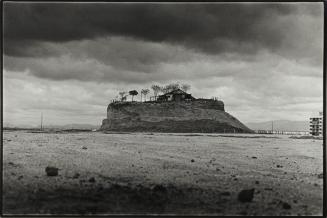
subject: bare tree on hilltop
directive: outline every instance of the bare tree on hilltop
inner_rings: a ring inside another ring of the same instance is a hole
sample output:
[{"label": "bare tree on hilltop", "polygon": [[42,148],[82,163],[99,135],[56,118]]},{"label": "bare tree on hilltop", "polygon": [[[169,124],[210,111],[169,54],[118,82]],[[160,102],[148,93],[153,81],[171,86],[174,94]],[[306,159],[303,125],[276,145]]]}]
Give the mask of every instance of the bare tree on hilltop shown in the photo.
[{"label": "bare tree on hilltop", "polygon": [[131,90],[130,92],[129,90],[129,95],[132,95],[132,100],[133,102],[133,97],[139,93],[135,90]]},{"label": "bare tree on hilltop", "polygon": [[176,90],[180,88],[180,85],[177,83],[173,83],[169,84],[165,86],[162,87],[161,90],[164,94],[168,93],[172,91]]},{"label": "bare tree on hilltop", "polygon": [[165,86],[160,87],[160,91],[164,94],[168,93],[169,91],[169,87],[167,85]]},{"label": "bare tree on hilltop", "polygon": [[161,91],[161,87],[158,85],[152,85],[151,88],[152,89],[154,93],[155,99],[157,99],[157,96],[160,91]]},{"label": "bare tree on hilltop", "polygon": [[123,92],[119,92],[119,93],[121,100],[122,101],[126,100],[126,91],[121,91]]},{"label": "bare tree on hilltop", "polygon": [[144,95],[145,99],[146,102],[146,95],[151,91],[148,89],[142,89],[141,92],[141,102],[142,100],[142,95]]}]

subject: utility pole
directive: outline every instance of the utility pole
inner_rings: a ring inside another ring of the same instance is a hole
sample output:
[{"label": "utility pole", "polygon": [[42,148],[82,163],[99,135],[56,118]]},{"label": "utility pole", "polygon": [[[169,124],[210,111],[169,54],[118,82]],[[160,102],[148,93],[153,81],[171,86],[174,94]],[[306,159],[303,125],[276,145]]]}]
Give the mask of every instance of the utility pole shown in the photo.
[{"label": "utility pole", "polygon": [[41,132],[43,129],[43,112],[41,112],[41,123],[40,128],[41,126]]}]

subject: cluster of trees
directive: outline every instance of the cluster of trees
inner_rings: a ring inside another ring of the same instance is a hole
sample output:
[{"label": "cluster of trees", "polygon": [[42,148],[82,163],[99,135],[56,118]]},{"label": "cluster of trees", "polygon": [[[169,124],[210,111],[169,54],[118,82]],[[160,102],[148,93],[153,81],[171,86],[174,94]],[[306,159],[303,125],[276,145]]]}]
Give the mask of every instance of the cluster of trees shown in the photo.
[{"label": "cluster of trees", "polygon": [[[181,85],[178,83],[172,83],[167,85],[161,86],[155,84],[151,86],[155,99],[157,99],[158,94],[161,93],[165,94],[175,90],[180,89],[186,92],[189,90],[190,90],[191,86],[187,84],[183,84]],[[120,101],[125,101],[127,100],[127,96],[130,95],[132,96],[132,102],[134,97],[134,96],[138,95],[138,91],[134,90],[132,90],[128,92],[124,91],[120,92],[119,91]],[[141,92],[141,103],[142,101],[142,96],[144,96],[144,100],[146,101],[146,96],[149,94],[150,90],[148,89],[142,89]],[[117,95],[116,99],[118,97]]]},{"label": "cluster of trees", "polygon": [[163,86],[156,85],[152,85],[151,88],[153,90],[155,99],[157,99],[158,94],[161,93],[165,94],[175,90],[180,89],[186,92],[189,90],[190,90],[191,86],[188,84],[184,84],[180,85],[179,83],[173,83]]}]

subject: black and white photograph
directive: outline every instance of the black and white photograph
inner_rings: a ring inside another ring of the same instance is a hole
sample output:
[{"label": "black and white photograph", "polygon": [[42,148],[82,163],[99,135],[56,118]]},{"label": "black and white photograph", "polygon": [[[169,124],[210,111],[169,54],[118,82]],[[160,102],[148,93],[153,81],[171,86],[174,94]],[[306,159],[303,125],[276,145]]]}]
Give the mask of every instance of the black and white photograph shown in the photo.
[{"label": "black and white photograph", "polygon": [[324,195],[325,185],[325,123],[324,25],[326,2],[164,2],[2,1],[2,148],[2,216],[158,216],[163,215],[186,216],[326,216]]}]

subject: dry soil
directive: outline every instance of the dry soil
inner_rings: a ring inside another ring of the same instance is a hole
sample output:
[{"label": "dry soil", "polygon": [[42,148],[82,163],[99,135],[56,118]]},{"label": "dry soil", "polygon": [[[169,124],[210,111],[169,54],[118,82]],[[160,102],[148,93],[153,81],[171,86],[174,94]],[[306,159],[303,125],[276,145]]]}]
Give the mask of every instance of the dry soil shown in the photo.
[{"label": "dry soil", "polygon": [[[322,177],[323,167],[323,141],[311,139],[293,139],[285,135],[263,135],[241,134],[234,135],[214,134],[124,133],[111,133],[105,134],[100,132],[68,133],[30,133],[26,131],[4,131],[3,136],[3,214],[165,214],[240,215],[322,215],[323,181]],[[240,202],[237,195],[243,190],[254,189],[253,198],[248,202]],[[44,169],[49,166],[60,168],[58,176],[47,176]]]}]

